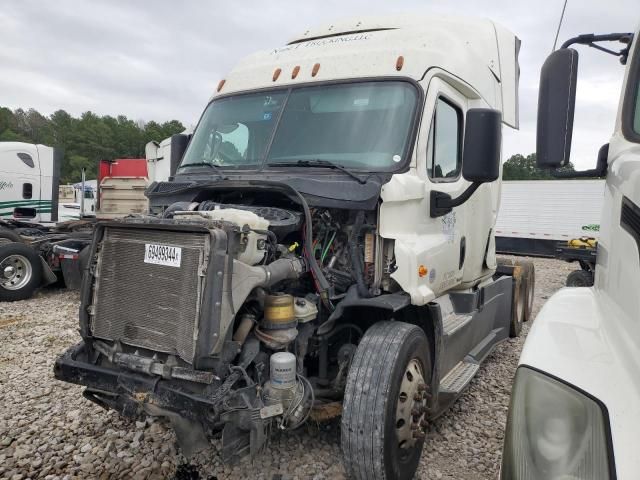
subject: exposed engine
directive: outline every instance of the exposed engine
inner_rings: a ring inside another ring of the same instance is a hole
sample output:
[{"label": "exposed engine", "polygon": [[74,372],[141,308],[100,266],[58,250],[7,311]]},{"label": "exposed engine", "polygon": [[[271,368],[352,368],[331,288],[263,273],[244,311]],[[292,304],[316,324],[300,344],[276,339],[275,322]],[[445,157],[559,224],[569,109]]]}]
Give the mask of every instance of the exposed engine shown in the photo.
[{"label": "exposed engine", "polygon": [[[363,330],[346,317],[334,322],[348,301],[375,296],[389,281],[393,260],[383,253],[392,251],[376,234],[376,213],[333,209],[263,206],[255,201],[242,203],[207,200],[193,203],[179,202],[166,209],[162,218],[138,217],[100,226],[91,268],[94,277],[92,289],[84,299],[85,335],[99,365],[122,368],[177,383],[179,394],[204,397],[205,406],[196,419],[175,415],[176,399],[164,406],[142,402],[137,407],[97,391],[86,394],[91,400],[122,410],[142,411],[170,418],[186,453],[204,447],[207,432],[223,429],[223,457],[227,462],[247,453],[254,455],[263,447],[271,427],[295,430],[313,416],[317,421],[338,416],[348,368]],[[144,285],[145,295],[136,290]]]}]

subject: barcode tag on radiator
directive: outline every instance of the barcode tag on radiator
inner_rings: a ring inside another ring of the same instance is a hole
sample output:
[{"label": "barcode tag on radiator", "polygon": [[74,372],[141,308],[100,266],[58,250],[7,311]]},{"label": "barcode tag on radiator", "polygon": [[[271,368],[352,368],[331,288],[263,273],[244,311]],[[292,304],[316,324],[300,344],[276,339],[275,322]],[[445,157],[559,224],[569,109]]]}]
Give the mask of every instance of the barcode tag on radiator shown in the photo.
[{"label": "barcode tag on radiator", "polygon": [[175,267],[181,267],[181,258],[182,248],[178,247],[155,244],[145,244],[144,262],[159,265]]}]

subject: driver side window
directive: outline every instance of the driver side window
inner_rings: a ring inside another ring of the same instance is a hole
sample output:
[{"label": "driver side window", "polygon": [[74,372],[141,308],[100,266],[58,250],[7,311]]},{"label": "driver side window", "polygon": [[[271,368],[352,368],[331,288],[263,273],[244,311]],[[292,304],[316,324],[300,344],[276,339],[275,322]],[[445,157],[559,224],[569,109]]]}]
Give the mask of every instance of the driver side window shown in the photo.
[{"label": "driver side window", "polygon": [[427,169],[429,178],[436,181],[454,181],[460,176],[462,158],[461,154],[462,124],[462,113],[460,109],[444,98],[439,97],[436,104],[436,108],[430,130],[427,152]]}]

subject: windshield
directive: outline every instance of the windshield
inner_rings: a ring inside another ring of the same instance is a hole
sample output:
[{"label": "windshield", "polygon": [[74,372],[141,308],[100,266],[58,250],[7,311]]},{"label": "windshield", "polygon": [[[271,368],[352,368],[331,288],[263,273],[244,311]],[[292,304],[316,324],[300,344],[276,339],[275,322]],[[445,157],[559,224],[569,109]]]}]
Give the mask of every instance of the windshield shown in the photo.
[{"label": "windshield", "polygon": [[213,101],[206,110],[181,163],[181,167],[210,165],[222,167],[255,168],[271,163],[295,163],[301,160],[319,160],[328,161],[353,169],[381,171],[394,169],[406,157],[418,96],[416,89],[411,83],[400,81],[383,81],[325,85],[232,96]]}]

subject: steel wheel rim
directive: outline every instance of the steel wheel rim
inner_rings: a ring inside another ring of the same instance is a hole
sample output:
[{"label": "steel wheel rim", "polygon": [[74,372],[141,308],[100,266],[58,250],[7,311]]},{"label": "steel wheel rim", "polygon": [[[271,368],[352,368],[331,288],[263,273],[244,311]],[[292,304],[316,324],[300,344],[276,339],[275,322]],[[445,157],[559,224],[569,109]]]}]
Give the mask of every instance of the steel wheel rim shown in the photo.
[{"label": "steel wheel rim", "polygon": [[5,258],[0,264],[0,284],[4,289],[13,291],[22,289],[31,281],[33,274],[33,269],[31,264],[27,258],[21,255],[13,254]]},{"label": "steel wheel rim", "polygon": [[525,287],[521,286],[519,294],[518,304],[516,313],[517,319],[518,324],[523,324],[524,322],[525,312],[527,304],[527,297]]},{"label": "steel wheel rim", "polygon": [[408,363],[403,376],[399,391],[396,410],[396,415],[394,427],[396,432],[397,440],[397,446],[401,456],[405,458],[408,457],[410,451],[416,444],[418,440],[425,438],[426,420],[426,401],[427,395],[426,391],[427,387],[424,380],[423,367],[418,359],[413,358]]}]

